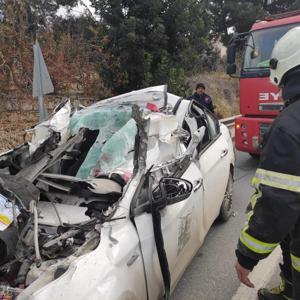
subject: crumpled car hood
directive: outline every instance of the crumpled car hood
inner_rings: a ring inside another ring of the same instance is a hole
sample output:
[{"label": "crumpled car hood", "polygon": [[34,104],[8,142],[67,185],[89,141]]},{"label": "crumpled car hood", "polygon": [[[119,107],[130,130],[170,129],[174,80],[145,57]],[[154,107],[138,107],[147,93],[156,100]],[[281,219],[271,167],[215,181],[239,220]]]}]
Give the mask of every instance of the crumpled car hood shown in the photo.
[{"label": "crumpled car hood", "polygon": [[[0,224],[0,255],[0,295],[10,290],[13,299],[20,294],[19,299],[46,299],[51,296],[52,288],[62,288],[62,299],[68,299],[70,290],[63,288],[69,286],[69,279],[79,285],[80,276],[96,276],[87,270],[84,264],[102,269],[103,284],[107,282],[106,293],[111,285],[108,265],[114,265],[127,255],[121,251],[121,245],[114,245],[114,255],[109,257],[104,250],[112,244],[104,224],[116,215],[125,222],[130,222],[124,214],[130,210],[131,192],[130,185],[137,174],[141,175],[150,168],[155,167],[182,156],[182,150],[178,140],[187,134],[180,126],[172,111],[179,97],[166,92],[166,87],[160,86],[133,92],[102,101],[82,110],[72,110],[70,101],[66,100],[56,107],[49,119],[30,130],[32,137],[31,141],[0,155]],[[88,291],[83,289],[82,299],[88,297]],[[102,291],[98,291],[100,299]]]}]

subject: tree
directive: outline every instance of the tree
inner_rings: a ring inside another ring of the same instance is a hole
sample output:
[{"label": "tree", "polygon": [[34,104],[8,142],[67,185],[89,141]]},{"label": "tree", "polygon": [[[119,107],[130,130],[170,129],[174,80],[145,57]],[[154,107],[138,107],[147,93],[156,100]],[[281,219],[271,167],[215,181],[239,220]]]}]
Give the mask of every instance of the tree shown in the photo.
[{"label": "tree", "polygon": [[[54,84],[56,93],[82,92],[87,95],[93,95],[106,96],[110,95],[110,91],[105,87],[104,79],[100,75],[99,69],[104,67],[110,59],[103,51],[102,46],[103,35],[101,30],[101,26],[96,26],[93,21],[83,17],[77,23],[82,25],[81,29],[75,30],[75,20],[72,21],[73,25],[69,31],[59,30],[56,33],[52,28],[59,28],[58,23],[63,23],[62,19],[56,17],[54,13],[55,7],[52,12],[48,11],[48,21],[43,21],[39,22],[40,13],[38,7],[38,1],[4,0],[0,2],[0,10],[4,16],[0,28],[0,87],[2,94],[18,93],[19,95],[30,96],[32,88],[33,58],[32,46],[37,33],[49,71]],[[49,5],[54,3],[48,1]]]},{"label": "tree", "polygon": [[245,0],[241,1],[229,0],[219,0],[215,1],[209,1],[209,9],[213,17],[212,17],[214,22],[213,29],[213,37],[217,38],[221,37],[222,43],[227,44],[230,37],[228,33],[228,29],[233,27],[239,32],[245,32],[249,31],[252,25],[256,20],[264,18],[267,13],[264,9],[262,0]]},{"label": "tree", "polygon": [[207,12],[204,1],[190,0],[170,0],[168,1],[164,1],[164,11],[162,15],[164,22],[168,39],[168,46],[167,50],[171,57],[172,62],[178,67],[183,67],[185,71],[190,71],[196,68],[194,67],[205,67],[202,63],[202,58],[212,53],[213,47],[209,40],[209,33],[212,23]]},{"label": "tree", "polygon": [[144,87],[148,81],[152,81],[153,77],[152,71],[159,62],[161,54],[161,50],[165,48],[166,42],[165,28],[159,15],[161,10],[161,1],[152,0],[152,1],[141,0],[135,1],[121,0],[103,1],[92,1],[92,3],[98,13],[103,20],[106,26],[109,42],[107,50],[111,52],[114,58],[119,61],[126,79],[120,86],[115,87],[117,92]]},{"label": "tree", "polygon": [[276,14],[292,10],[299,9],[300,7],[300,1],[298,0],[275,0],[271,1],[264,1],[264,9],[270,14]]},{"label": "tree", "polygon": [[230,37],[227,31],[230,28],[235,27],[238,32],[245,32],[249,31],[253,23],[257,20],[262,20],[266,16],[272,14],[276,14],[296,9],[300,9],[300,0],[275,0],[271,1],[265,0],[244,0],[240,1],[230,0],[219,0],[213,1],[207,0],[207,5],[209,9],[211,17],[213,21],[212,31],[212,37],[216,39],[221,38],[224,44],[228,43]]},{"label": "tree", "polygon": [[[75,17],[70,14],[59,18],[56,13],[61,4],[70,9],[83,0],[0,0],[0,21],[3,21],[0,28],[0,77],[13,84],[21,93],[29,93],[31,88],[32,66],[32,44],[37,36],[40,41],[48,67],[57,91],[65,93],[76,86],[85,93],[102,95],[107,94],[111,89],[115,94],[152,85],[168,83],[175,92],[175,85],[180,91],[185,89],[184,78],[186,74],[214,69],[218,61],[218,54],[212,45],[209,39],[211,31],[212,20],[208,13],[205,0],[90,0],[99,18],[95,18],[88,12],[79,17]],[[10,85],[4,84],[4,89]]]},{"label": "tree", "polygon": [[175,70],[172,74],[190,71],[201,65],[203,67],[202,61],[214,52],[208,38],[210,23],[203,1],[195,0],[167,0],[163,1],[155,0],[139,0],[135,1],[127,0],[91,0],[92,4],[100,18],[106,27],[109,42],[107,50],[111,52],[114,58],[119,60],[121,68],[124,72],[126,80],[122,85],[115,88],[117,92],[125,91],[140,88],[149,85],[167,83],[170,79],[170,68]]}]

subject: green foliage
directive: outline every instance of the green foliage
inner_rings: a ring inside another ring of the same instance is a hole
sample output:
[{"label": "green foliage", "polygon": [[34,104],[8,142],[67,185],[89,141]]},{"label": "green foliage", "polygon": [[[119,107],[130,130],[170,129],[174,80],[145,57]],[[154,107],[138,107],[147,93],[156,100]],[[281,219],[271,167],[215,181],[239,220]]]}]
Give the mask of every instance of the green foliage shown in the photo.
[{"label": "green foliage", "polygon": [[[165,1],[153,0],[148,1],[144,0],[130,1],[126,0],[91,0],[92,4],[100,18],[104,23],[109,40],[109,44],[106,50],[111,51],[113,57],[119,58],[121,68],[126,74],[127,82],[120,82],[120,86],[114,86],[115,92],[120,92],[144,87],[146,86],[165,83],[169,81],[170,71],[172,68],[177,70],[181,69],[187,72],[193,71],[200,66],[205,67],[206,62],[205,58],[209,56],[213,53],[211,44],[208,39],[210,22],[204,5],[204,1],[192,0],[167,0]],[[115,70],[111,69],[111,73],[110,77],[114,77]],[[216,63],[211,61],[213,65]]]},{"label": "green foliage", "polygon": [[171,68],[169,72],[168,91],[174,94],[185,98],[191,95],[192,92],[189,87],[186,81],[185,74],[183,68],[175,69],[177,68]]},{"label": "green foliage", "polygon": [[213,28],[213,37],[217,38],[221,37],[223,43],[227,44],[230,38],[228,34],[228,28],[235,27],[238,32],[248,32],[255,20],[263,18],[266,14],[262,4],[263,0],[245,0],[241,1],[229,0],[218,0],[216,1],[209,1],[209,8],[211,12],[214,23]]},{"label": "green foliage", "polygon": [[273,14],[281,13],[286,11],[300,9],[300,1],[298,0],[275,0],[271,3],[267,5],[266,3],[264,6],[265,9],[268,13]]},{"label": "green foliage", "polygon": [[275,0],[271,1],[263,0],[244,0],[240,1],[232,0],[221,0],[211,1],[207,0],[207,5],[213,21],[212,29],[212,37],[216,39],[220,37],[223,43],[227,44],[230,38],[227,32],[228,28],[234,27],[239,32],[245,32],[249,31],[253,23],[257,20],[261,20],[267,15],[280,13],[291,10],[300,9],[300,0]]}]

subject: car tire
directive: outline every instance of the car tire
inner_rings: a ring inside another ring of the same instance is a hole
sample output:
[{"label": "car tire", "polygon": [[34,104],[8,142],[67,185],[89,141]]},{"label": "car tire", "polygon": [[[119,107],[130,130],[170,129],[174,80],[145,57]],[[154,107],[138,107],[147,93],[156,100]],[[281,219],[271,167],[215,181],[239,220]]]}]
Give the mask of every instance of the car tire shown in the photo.
[{"label": "car tire", "polygon": [[223,200],[220,210],[219,217],[218,215],[218,220],[222,222],[226,222],[230,217],[232,214],[232,204],[233,186],[233,175],[231,171],[228,178],[228,180],[227,185]]}]

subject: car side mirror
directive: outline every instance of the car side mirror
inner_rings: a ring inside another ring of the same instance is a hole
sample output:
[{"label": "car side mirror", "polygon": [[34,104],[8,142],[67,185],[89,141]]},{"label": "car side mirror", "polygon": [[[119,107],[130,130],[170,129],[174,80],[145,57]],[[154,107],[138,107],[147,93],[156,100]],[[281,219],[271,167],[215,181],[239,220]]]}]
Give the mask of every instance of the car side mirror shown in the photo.
[{"label": "car side mirror", "polygon": [[161,209],[169,205],[177,203],[186,199],[191,195],[193,187],[192,183],[187,180],[180,178],[167,177],[163,177],[160,181],[158,186],[154,190],[152,195],[153,199],[152,205],[159,209]]}]

